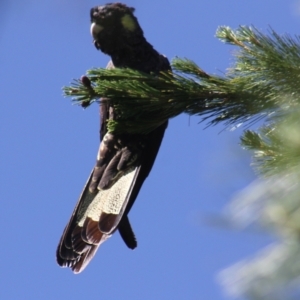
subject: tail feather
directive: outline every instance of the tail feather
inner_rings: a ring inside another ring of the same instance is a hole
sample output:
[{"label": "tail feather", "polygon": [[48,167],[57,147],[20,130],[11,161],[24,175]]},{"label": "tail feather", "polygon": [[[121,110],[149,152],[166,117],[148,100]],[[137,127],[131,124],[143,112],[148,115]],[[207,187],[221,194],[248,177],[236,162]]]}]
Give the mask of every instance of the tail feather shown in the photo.
[{"label": "tail feather", "polygon": [[[74,273],[80,273],[88,264],[95,254],[100,245],[111,236],[113,232],[117,229],[124,215],[131,193],[133,187],[135,183],[135,179],[139,172],[139,168],[132,167],[126,171],[120,179],[108,190],[101,190],[96,193],[89,192],[89,184],[92,179],[93,173],[90,176],[82,194],[73,212],[70,220],[65,230],[58,247],[57,252],[57,261],[60,266],[65,267],[70,267]],[[128,226],[129,222],[123,221],[122,229],[125,237],[124,241],[129,248],[133,249],[136,242],[132,229],[128,230]],[[127,231],[123,229],[127,227]]]},{"label": "tail feather", "polygon": [[89,263],[94,256],[96,252],[98,249],[99,245],[91,245],[84,254],[80,256],[79,260],[73,263],[72,266],[70,266],[74,273],[77,274],[83,271],[85,268]]},{"label": "tail feather", "polygon": [[72,232],[71,237],[72,235],[72,250],[78,255],[80,255],[86,252],[92,243],[88,243],[87,241],[82,238],[82,227],[78,226],[76,226]]},{"label": "tail feather", "polygon": [[124,242],[127,246],[128,248],[133,249],[137,247],[137,241],[131,226],[128,218],[125,214],[121,221],[118,228],[120,234]]},{"label": "tail feather", "polygon": [[83,233],[85,238],[86,239],[82,238],[88,243],[93,244],[99,244],[103,236],[103,232],[100,231],[98,224],[98,222],[93,220],[89,218],[86,218],[83,228],[81,236],[83,237]]},{"label": "tail feather", "polygon": [[[63,233],[56,252],[58,264],[63,267],[70,267],[76,273],[80,273],[89,263],[95,254],[100,245],[105,241],[118,229],[123,240],[130,249],[134,249],[138,245],[127,216],[134,202],[145,179],[148,175],[151,169],[158,151],[167,123],[166,122],[152,132],[147,135],[147,142],[143,148],[143,152],[137,160],[124,150],[124,160],[128,160],[127,169],[119,170],[117,162],[120,162],[121,155],[110,165],[112,173],[108,176],[112,176],[118,170],[117,175],[110,178],[109,188],[97,190],[89,188],[94,181],[96,169],[92,171],[90,176],[76,205],[69,221]],[[110,157],[109,144],[113,141],[113,137],[109,137],[108,144],[100,147],[100,150],[107,150],[107,156],[99,154],[99,159]],[[122,162],[119,167],[123,168],[126,164]],[[139,156],[138,152],[131,151]],[[132,164],[129,162],[136,161]],[[134,143],[138,143],[135,139]]]}]

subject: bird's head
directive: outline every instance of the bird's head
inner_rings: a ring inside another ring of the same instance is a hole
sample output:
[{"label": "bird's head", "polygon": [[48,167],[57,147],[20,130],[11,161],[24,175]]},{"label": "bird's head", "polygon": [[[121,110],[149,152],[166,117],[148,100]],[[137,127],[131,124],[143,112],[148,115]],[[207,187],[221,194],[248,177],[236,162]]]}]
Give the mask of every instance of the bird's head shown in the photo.
[{"label": "bird's head", "polygon": [[134,9],[121,3],[109,3],[103,6],[97,6],[91,9],[90,13],[91,21],[91,34],[94,40],[94,44],[97,49],[109,55],[114,54],[125,49],[129,49],[144,39],[143,32],[138,22],[137,18],[133,15]]}]

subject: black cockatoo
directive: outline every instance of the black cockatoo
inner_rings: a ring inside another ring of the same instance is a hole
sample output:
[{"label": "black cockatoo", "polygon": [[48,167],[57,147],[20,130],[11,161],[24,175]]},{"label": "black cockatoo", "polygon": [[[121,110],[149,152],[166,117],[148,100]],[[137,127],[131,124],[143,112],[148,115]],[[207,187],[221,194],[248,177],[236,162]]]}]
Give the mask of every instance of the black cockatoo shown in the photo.
[{"label": "black cockatoo", "polygon": [[[129,248],[133,249],[138,245],[128,219],[128,214],[137,196],[142,185],[152,168],[167,126],[167,120],[150,133],[143,135],[122,134],[118,135],[108,132],[106,125],[108,119],[117,119],[118,117],[113,105],[103,101],[100,106],[101,125],[100,130],[100,145],[95,166],[87,182],[61,238],[56,252],[58,264],[63,267],[70,267],[74,273],[79,273],[86,267],[95,254],[99,246],[118,229],[125,243]],[[134,15],[134,9],[120,3],[109,3],[105,5],[92,8],[90,12],[91,22],[91,31],[95,47],[111,57],[108,68],[129,68],[148,73],[157,74],[161,71],[170,71],[170,65],[168,59],[156,51],[146,40],[137,19]]]}]

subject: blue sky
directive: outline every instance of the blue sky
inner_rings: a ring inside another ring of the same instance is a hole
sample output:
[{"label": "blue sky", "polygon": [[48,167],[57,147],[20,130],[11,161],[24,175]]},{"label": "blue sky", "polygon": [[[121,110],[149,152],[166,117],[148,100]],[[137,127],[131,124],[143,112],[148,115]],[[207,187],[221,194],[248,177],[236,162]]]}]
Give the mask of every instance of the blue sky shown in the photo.
[{"label": "blue sky", "polygon": [[[239,147],[239,136],[244,128],[233,131],[222,131],[222,125],[203,130],[206,124],[198,124],[200,118],[183,115],[171,120],[153,170],[146,181],[130,214],[131,222],[138,239],[138,248],[133,251],[127,249],[117,233],[107,242],[102,245],[93,261],[83,273],[74,276],[70,270],[58,268],[55,261],[55,252],[59,239],[94,163],[99,141],[98,133],[99,127],[98,106],[94,105],[86,110],[72,105],[70,99],[62,97],[61,87],[85,73],[90,67],[105,67],[109,58],[94,48],[89,32],[89,9],[102,2],[87,0],[46,0],[10,1],[2,0],[0,28],[1,96],[0,125],[1,139],[1,211],[0,226],[2,230],[0,256],[0,299],[80,299],[90,297],[96,299],[201,299],[219,300],[229,299],[216,280],[219,271],[243,258],[249,257],[273,239],[262,233],[240,232],[213,226],[203,221],[211,215],[220,214],[233,195],[255,179],[250,163],[250,154]],[[253,25],[266,32],[269,25],[280,34],[285,33],[298,34],[300,22],[300,1],[282,0],[246,0],[201,1],[137,0],[123,2],[136,8],[136,13],[147,39],[160,52],[172,59],[176,56],[192,59],[208,73],[222,74],[232,62],[233,48],[218,41],[213,35],[220,24],[235,28],[239,25]]]}]

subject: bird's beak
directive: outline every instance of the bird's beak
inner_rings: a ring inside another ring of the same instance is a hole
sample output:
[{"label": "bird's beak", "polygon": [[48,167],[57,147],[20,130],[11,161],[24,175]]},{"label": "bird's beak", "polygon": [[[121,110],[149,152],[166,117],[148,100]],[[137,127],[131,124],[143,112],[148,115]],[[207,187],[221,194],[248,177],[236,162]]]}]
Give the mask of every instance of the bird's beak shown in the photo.
[{"label": "bird's beak", "polygon": [[90,32],[93,38],[96,39],[96,38],[101,31],[103,30],[103,26],[99,25],[94,22],[91,24],[90,31]]},{"label": "bird's beak", "polygon": [[99,25],[94,22],[91,24],[90,31],[90,32],[94,40],[93,42],[97,50],[101,49],[100,48],[100,45],[98,41],[97,42],[97,37],[99,33],[103,30],[103,26]]}]

